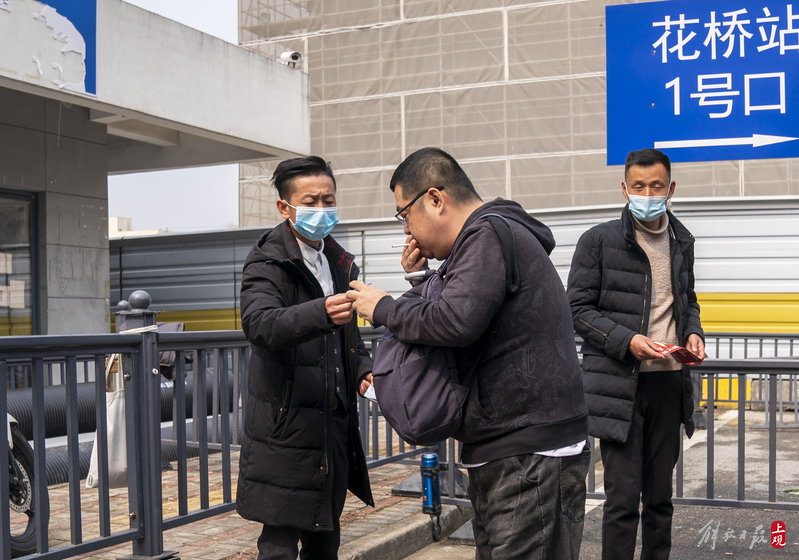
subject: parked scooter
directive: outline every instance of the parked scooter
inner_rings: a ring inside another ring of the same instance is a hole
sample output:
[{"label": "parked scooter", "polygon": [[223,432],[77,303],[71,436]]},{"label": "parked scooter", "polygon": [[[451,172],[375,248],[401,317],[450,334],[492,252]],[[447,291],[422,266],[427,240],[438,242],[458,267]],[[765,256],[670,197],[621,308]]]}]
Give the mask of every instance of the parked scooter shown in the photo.
[{"label": "parked scooter", "polygon": [[33,451],[27,440],[17,427],[17,421],[8,413],[7,418],[9,486],[9,497],[11,528],[11,550],[12,558],[26,555],[36,552],[35,516],[40,513],[47,519],[49,511],[49,497],[46,492],[43,500],[45,512],[36,512],[35,508],[34,461]]}]

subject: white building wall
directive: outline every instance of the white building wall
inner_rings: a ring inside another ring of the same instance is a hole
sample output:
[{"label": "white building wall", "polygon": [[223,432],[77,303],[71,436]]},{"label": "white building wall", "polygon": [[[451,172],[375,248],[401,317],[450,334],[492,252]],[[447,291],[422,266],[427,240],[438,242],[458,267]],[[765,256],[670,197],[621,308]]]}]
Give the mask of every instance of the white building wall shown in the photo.
[{"label": "white building wall", "polygon": [[[464,167],[484,199],[499,196],[514,199],[530,210],[613,204],[620,200],[621,169],[606,166],[605,77],[605,6],[624,2],[613,0],[457,0],[358,0],[342,1],[240,0],[240,44],[273,57],[288,49],[301,52],[311,80],[311,151],[331,160],[338,179],[340,214],[346,219],[368,219],[393,215],[394,199],[387,187],[392,172],[405,156],[424,146],[438,146],[450,152]],[[793,159],[676,164],[674,173],[680,197],[776,196],[799,195],[799,162]],[[242,165],[241,182],[242,226],[275,223],[274,198],[269,181],[272,165]],[[629,123],[633,135],[637,123]]]}]

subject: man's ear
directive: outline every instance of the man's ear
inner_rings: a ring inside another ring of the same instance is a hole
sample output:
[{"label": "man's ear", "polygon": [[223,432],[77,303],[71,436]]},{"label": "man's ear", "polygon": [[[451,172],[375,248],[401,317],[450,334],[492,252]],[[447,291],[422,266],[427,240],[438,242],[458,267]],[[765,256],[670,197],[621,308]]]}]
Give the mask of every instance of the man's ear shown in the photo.
[{"label": "man's ear", "polygon": [[277,200],[276,205],[278,210],[280,214],[283,219],[290,219],[290,209],[286,203],[282,200]]},{"label": "man's ear", "polygon": [[667,197],[669,200],[674,194],[676,186],[676,182],[672,181],[670,185]]},{"label": "man's ear", "polygon": [[625,199],[626,200],[629,202],[628,193],[625,185],[626,185],[625,181],[622,181],[621,186],[622,184],[622,192]]},{"label": "man's ear", "polygon": [[434,210],[439,213],[443,210],[444,206],[444,192],[436,188],[432,188],[427,192]]}]

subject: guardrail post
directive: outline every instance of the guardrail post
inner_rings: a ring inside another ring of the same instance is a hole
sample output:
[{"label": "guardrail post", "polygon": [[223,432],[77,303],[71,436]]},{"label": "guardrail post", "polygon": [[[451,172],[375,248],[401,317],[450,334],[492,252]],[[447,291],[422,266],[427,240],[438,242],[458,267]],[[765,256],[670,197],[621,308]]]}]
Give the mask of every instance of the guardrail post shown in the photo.
[{"label": "guardrail post", "polygon": [[702,393],[702,374],[695,371],[691,371],[691,376],[693,384],[693,397],[694,409],[692,417],[695,429],[707,429],[707,421],[704,408],[700,404]]},{"label": "guardrail post", "polygon": [[[160,429],[160,377],[156,334],[154,330],[156,323],[156,312],[148,310],[151,300],[150,295],[143,291],[135,291],[129,297],[127,306],[121,301],[116,316],[117,332],[141,329],[142,340],[138,356],[130,378],[125,381],[126,392],[132,389],[132,399],[127,397],[125,402],[134,404],[133,414],[127,413],[128,424],[126,430],[128,442],[135,441],[136,459],[131,463],[129,454],[129,481],[131,467],[136,469],[135,486],[129,486],[130,492],[135,492],[137,508],[131,507],[131,526],[140,528],[144,536],[132,542],[133,554],[125,559],[154,560],[176,557],[176,552],[164,552],[162,522],[161,436]],[[129,503],[134,504],[132,495]]]}]

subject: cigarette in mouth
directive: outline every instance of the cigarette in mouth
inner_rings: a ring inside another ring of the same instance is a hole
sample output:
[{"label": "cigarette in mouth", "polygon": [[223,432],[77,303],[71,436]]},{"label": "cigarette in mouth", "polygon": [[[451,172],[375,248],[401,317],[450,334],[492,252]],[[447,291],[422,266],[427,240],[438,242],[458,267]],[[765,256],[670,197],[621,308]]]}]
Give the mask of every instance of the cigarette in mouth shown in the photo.
[{"label": "cigarette in mouth", "polygon": [[409,243],[405,243],[403,244],[391,245],[391,248],[406,247],[410,245]]}]

